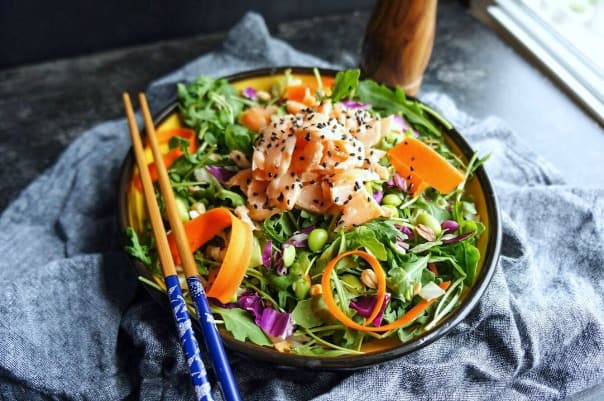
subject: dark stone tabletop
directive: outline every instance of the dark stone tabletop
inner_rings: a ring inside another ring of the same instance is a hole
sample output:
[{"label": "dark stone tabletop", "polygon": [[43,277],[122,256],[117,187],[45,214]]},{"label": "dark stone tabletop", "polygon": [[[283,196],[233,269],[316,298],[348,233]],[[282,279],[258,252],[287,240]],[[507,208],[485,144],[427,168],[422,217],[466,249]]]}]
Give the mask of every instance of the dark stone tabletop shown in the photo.
[{"label": "dark stone tabletop", "polygon": [[[98,122],[123,116],[120,94],[126,90],[134,93],[143,89],[154,79],[219,46],[223,37],[222,32],[157,43],[0,71],[0,211],[31,181],[52,164],[62,150],[83,130]],[[441,1],[439,5],[437,35],[432,57],[424,79],[423,92],[437,90],[449,94],[460,108],[477,117],[495,115],[507,121],[520,137],[559,168],[568,181],[583,186],[603,186],[602,169],[597,167],[604,154],[604,139],[602,128],[542,73],[486,27],[472,17],[460,3]],[[325,16],[283,23],[270,27],[273,34],[287,41],[297,48],[325,59],[352,67],[357,65],[361,39],[369,12],[363,11],[346,15]]]},{"label": "dark stone tabletop", "polygon": [[[104,120],[124,117],[120,94],[124,91],[135,93],[145,89],[151,81],[173,70],[190,60],[219,46],[224,35],[219,33],[192,37],[0,71],[0,202],[0,212],[33,179],[51,165],[65,147],[87,128]],[[541,72],[486,27],[472,17],[460,3],[440,1],[436,41],[431,60],[425,76],[422,91],[441,91],[451,96],[461,109],[478,118],[494,115],[506,120],[519,137],[559,168],[568,182],[578,186],[604,186],[601,161],[604,155],[604,137],[602,128]],[[297,48],[330,61],[352,67],[357,65],[361,39],[368,16],[368,10],[346,15],[325,16],[283,23],[270,27],[272,33]],[[595,400],[604,390],[600,388],[583,393],[582,400]]]}]

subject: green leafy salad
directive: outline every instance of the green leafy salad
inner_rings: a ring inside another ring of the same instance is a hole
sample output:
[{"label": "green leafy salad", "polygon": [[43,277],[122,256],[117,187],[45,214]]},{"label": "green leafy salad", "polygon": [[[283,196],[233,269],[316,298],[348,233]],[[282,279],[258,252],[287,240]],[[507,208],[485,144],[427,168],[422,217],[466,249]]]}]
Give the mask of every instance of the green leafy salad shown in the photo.
[{"label": "green leafy salad", "polygon": [[[225,80],[202,76],[190,84],[178,84],[180,128],[157,132],[166,149],[164,159],[200,275],[208,281],[207,290],[217,322],[237,340],[274,348],[278,351],[310,356],[337,356],[363,353],[377,348],[382,340],[406,342],[432,329],[460,304],[477,277],[481,255],[476,243],[484,228],[471,195],[466,190],[466,183],[486,158],[473,157],[465,164],[446,144],[442,135],[452,126],[428,106],[406,97],[400,88],[391,89],[370,80],[359,80],[359,70],[341,71],[334,77],[322,76],[317,69],[312,77],[286,73],[274,79],[270,87],[236,87]],[[141,279],[157,289],[164,290],[161,270],[149,222],[143,218],[139,229],[128,228],[128,252],[149,267],[156,281]],[[135,173],[131,191],[141,191]],[[217,234],[210,238],[202,233],[213,227]],[[156,191],[163,214],[161,194]],[[172,252],[177,266],[181,260]]]}]

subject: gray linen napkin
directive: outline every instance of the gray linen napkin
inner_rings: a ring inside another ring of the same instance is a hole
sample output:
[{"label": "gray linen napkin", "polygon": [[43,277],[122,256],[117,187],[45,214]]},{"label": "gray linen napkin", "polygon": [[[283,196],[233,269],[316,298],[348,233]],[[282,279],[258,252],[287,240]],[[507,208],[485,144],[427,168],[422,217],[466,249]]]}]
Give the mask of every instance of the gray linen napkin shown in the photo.
[{"label": "gray linen napkin", "polygon": [[[447,96],[433,93],[422,96],[450,119],[481,154],[493,154],[486,167],[497,189],[502,209],[504,235],[501,262],[490,286],[474,311],[447,336],[417,352],[379,366],[348,373],[279,370],[229,355],[244,400],[557,400],[604,380],[604,190],[572,188],[564,183],[554,168],[523,145],[503,122],[493,117],[479,122],[459,111]],[[119,244],[116,223],[116,187],[119,166],[130,145],[124,119],[96,125],[76,140],[49,170],[32,183],[0,216],[0,399],[5,400],[192,400],[187,372],[170,316],[142,291]],[[167,83],[192,79],[202,73],[218,76],[255,67],[290,64],[328,66],[320,60],[297,51],[280,41],[271,38],[261,17],[250,13],[229,34],[222,50],[202,57],[161,80],[150,90],[157,106],[168,97]]]}]

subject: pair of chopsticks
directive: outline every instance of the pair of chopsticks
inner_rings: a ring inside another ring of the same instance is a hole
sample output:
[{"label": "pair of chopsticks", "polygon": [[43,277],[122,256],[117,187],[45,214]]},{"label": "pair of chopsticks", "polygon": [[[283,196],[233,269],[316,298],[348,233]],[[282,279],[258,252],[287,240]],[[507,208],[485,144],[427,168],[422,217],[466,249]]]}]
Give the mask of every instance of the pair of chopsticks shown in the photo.
[{"label": "pair of chopsticks", "polygon": [[[160,189],[164,199],[168,218],[182,262],[190,295],[193,301],[202,331],[204,342],[216,375],[217,380],[226,400],[237,401],[241,400],[221,339],[213,318],[182,223],[178,214],[175,198],[164,162],[160,151],[146,97],[141,93],[139,97],[149,144],[151,148],[157,172]],[[136,162],[139,169],[146,203],[156,242],[165,282],[182,346],[190,371],[197,400],[212,401],[211,388],[192,326],[169,247],[165,229],[159,209],[144,153],[142,142],[129,95],[124,93],[123,98],[130,130]]]}]

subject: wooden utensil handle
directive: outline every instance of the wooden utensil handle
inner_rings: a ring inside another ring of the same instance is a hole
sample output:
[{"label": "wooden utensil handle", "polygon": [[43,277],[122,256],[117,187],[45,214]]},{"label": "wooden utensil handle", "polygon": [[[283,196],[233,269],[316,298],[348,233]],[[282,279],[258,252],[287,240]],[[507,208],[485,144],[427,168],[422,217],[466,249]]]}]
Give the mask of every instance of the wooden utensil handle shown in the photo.
[{"label": "wooden utensil handle", "polygon": [[363,42],[361,58],[361,70],[365,76],[390,85],[401,85],[407,94],[415,95],[421,85],[423,74],[431,55],[435,33],[437,0],[378,0],[367,26]]}]

